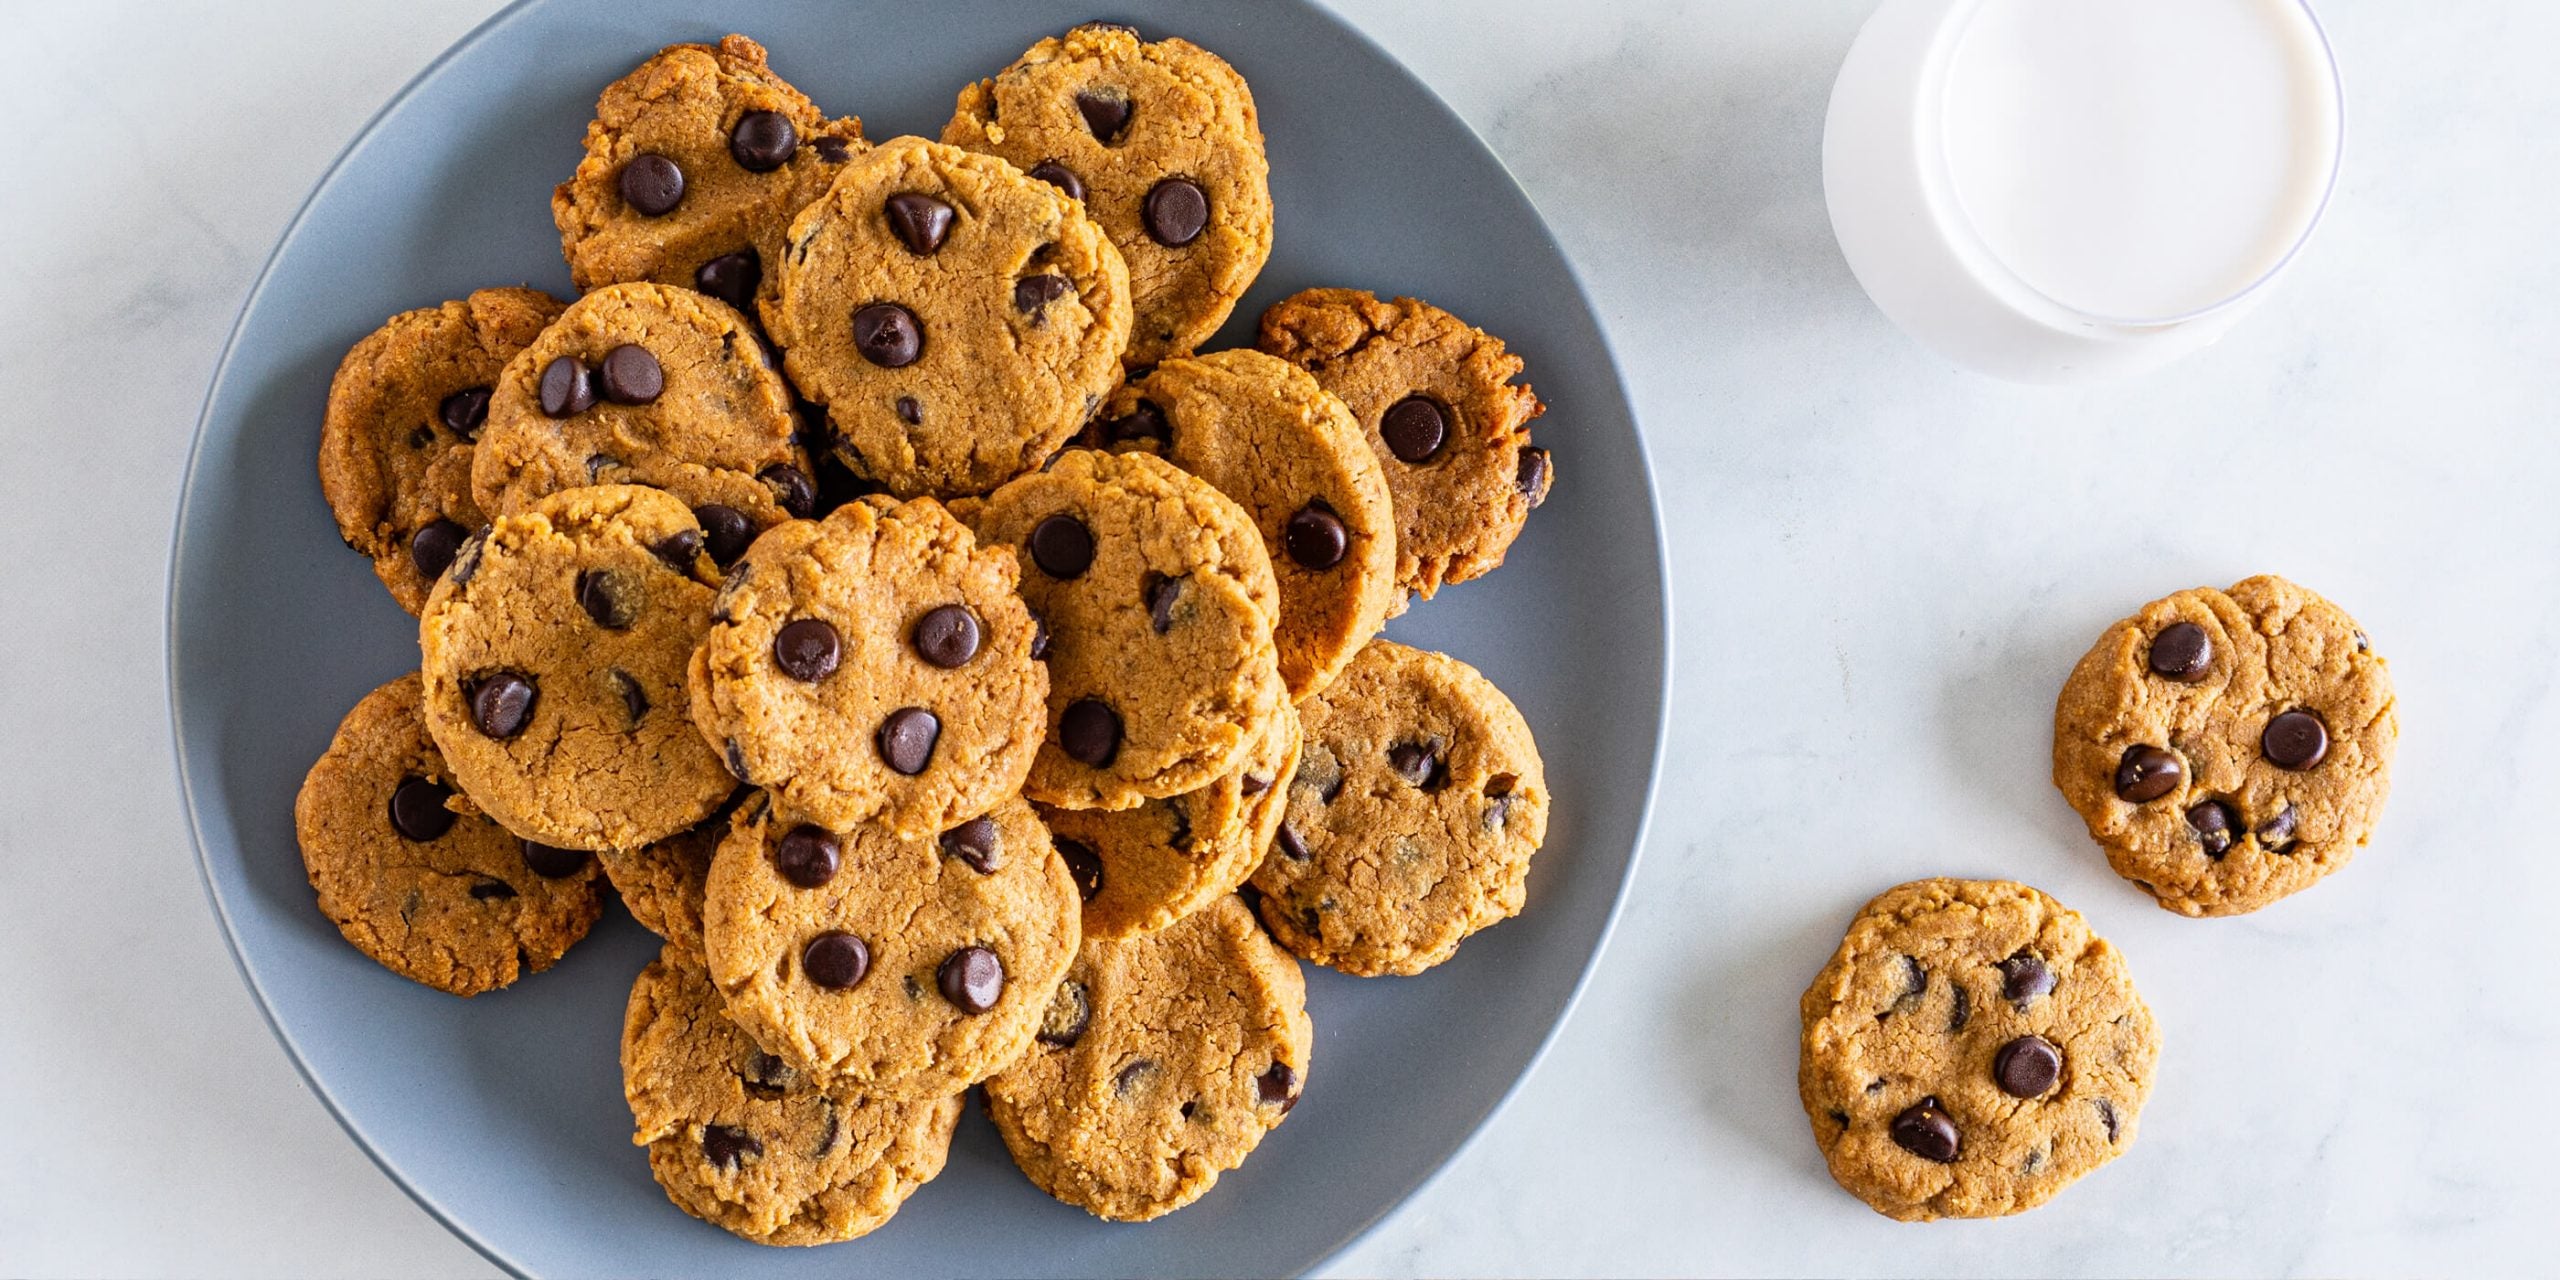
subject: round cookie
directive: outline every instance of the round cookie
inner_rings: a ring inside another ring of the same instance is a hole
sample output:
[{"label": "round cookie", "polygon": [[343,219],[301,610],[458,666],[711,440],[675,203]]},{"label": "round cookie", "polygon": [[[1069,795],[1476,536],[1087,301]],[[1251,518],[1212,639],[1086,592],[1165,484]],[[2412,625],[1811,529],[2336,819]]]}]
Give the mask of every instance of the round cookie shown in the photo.
[{"label": "round cookie", "polygon": [[858,1238],[886,1223],[914,1190],[942,1172],[964,1101],[959,1093],[912,1101],[887,1100],[814,1079],[766,1054],[722,1015],[720,997],[701,970],[672,944],[637,977],[627,1004],[620,1055],[625,1095],[634,1118],[634,1144],[647,1147],[651,1172],[674,1204],[688,1213],[756,1243],[781,1246],[821,1244]]},{"label": "round cookie", "polygon": [[998,156],[1076,196],[1118,249],[1128,265],[1134,318],[1125,361],[1137,367],[1193,352],[1220,327],[1263,266],[1272,247],[1272,210],[1265,153],[1253,98],[1243,78],[1218,56],[1178,38],[1146,43],[1127,26],[1095,22],[1039,42],[995,77],[964,87],[941,138],[945,143]]},{"label": "round cookie", "polygon": [[999,160],[914,138],[892,140],[849,162],[828,192],[794,219],[778,294],[764,313],[798,390],[825,410],[837,455],[853,473],[904,497],[981,494],[1043,463],[1087,419],[1116,379],[1129,330],[1128,277],[1119,255],[1075,201]]},{"label": "round cookie", "polygon": [[794,522],[759,539],[732,571],[714,606],[712,626],[692,660],[689,681],[695,723],[743,781],[769,788],[786,809],[838,829],[876,823],[907,839],[931,835],[984,813],[1019,792],[1044,733],[1048,673],[1032,654],[1038,630],[1016,590],[1017,564],[1005,548],[985,548],[936,501],[873,498],[851,502],[821,521]]},{"label": "round cookie", "polygon": [[1802,1000],[1801,1098],[1835,1181],[1882,1214],[1905,1221],[2006,1215],[2032,1209],[2130,1144],[2159,1053],[2156,1028],[2117,950],[2090,931],[2084,919],[2033,888],[2009,882],[1932,879],[1902,885],[1868,902]]},{"label": "round cookie", "polygon": [[760,796],[749,801],[715,857],[705,892],[704,934],[710,971],[732,1020],[764,1048],[795,1068],[846,1081],[877,1097],[924,1098],[953,1093],[997,1071],[1025,1049],[1076,951],[1079,910],[1077,889],[1031,808],[1016,799],[938,836],[901,840],[872,825],[837,831],[791,817]]},{"label": "round cookie", "polygon": [[485,424],[492,387],[503,367],[559,314],[563,304],[539,291],[520,287],[477,290],[464,299],[398,314],[349,349],[332,380],[317,461],[322,488],[346,545],[371,559],[376,573],[403,609],[415,615],[466,535],[486,521],[469,487],[474,443]]},{"label": "round cookie", "polygon": [[822,194],[841,166],[864,147],[858,119],[829,120],[799,91],[770,70],[763,47],[735,33],[716,44],[670,45],[603,90],[585,137],[585,155],[572,177],[554,190],[551,206],[573,281],[581,290],[642,280],[697,290],[752,312],[756,298],[774,293],[787,226],[799,210]]},{"label": "round cookie", "polygon": [[413,672],[374,689],[345,716],[329,748],[309,772],[295,801],[295,827],[303,859],[321,909],[354,946],[397,974],[453,994],[471,997],[548,967],[589,930],[601,912],[601,888],[593,858],[556,849],[531,847],[455,795],[451,773],[421,719],[421,680]]},{"label": "round cookie", "polygon": [[1514,382],[1525,366],[1502,342],[1440,309],[1408,297],[1386,302],[1357,289],[1310,289],[1273,304],[1261,317],[1258,347],[1309,371],[1324,388],[1342,399],[1366,431],[1394,497],[1399,586],[1412,596],[1428,599],[1444,584],[1466,581],[1498,568],[1531,509],[1545,501],[1554,473],[1547,450],[1530,445],[1528,423],[1545,410],[1528,385]]},{"label": "round cookie", "polygon": [[1286,697],[1271,636],[1279,604],[1269,560],[1249,515],[1206,483],[1149,454],[1114,455],[1078,449],[961,511],[985,544],[1018,550],[1022,594],[1047,629],[1050,679],[1047,735],[1023,788],[1029,798],[1059,807],[1118,809],[1200,788],[1234,769],[1260,729]]},{"label": "round cookie", "polygon": [[714,852],[728,833],[734,812],[750,792],[742,788],[708,818],[675,835],[627,850],[602,850],[596,855],[608,878],[634,920],[698,964],[702,963],[702,908],[704,888]]},{"label": "round cookie", "polygon": [[555,493],[470,541],[431,598],[421,621],[426,721],[462,789],[501,824],[529,839],[573,849],[625,849],[666,838],[707,818],[735,787],[734,780],[686,715],[684,678],[691,651],[709,626],[713,574],[700,527],[679,499],[654,489],[604,485]]},{"label": "round cookie", "polygon": [[814,509],[814,483],[798,443],[791,395],[743,315],[728,305],[684,289],[637,282],[600,288],[570,305],[540,337],[506,366],[492,394],[488,422],[471,463],[474,495],[485,511],[502,516],[559,490],[602,484],[634,484],[667,490],[696,510],[715,560],[726,566],[758,531]]},{"label": "round cookie", "polygon": [[1088,938],[1109,939],[1158,930],[1237,890],[1259,865],[1279,820],[1286,794],[1281,784],[1294,773],[1300,746],[1299,720],[1294,710],[1284,703],[1238,767],[1198,790],[1119,811],[1037,808],[1084,896],[1083,933]]},{"label": "round cookie", "polygon": [[2389,669],[2351,617],[2323,598],[2281,578],[2261,575],[2221,591],[2195,588],[2154,602],[2107,630],[2068,676],[2054,714],[2053,778],[2117,871],[2169,909],[2192,917],[2246,913],[2307,887],[2346,863],[2369,839],[2387,797],[2398,726]]},{"label": "round cookie", "polygon": [[1456,659],[1383,640],[1372,640],[1327,691],[1300,706],[1305,742],[1271,850],[1254,876],[1263,919],[1281,945],[1309,960],[1360,976],[1416,974],[1448,959],[1466,936],[1521,911],[1530,861],[1545,836],[1549,804],[1539,754],[1528,726],[1511,702],[1474,669]]},{"label": "round cookie", "polygon": [[1042,1023],[1037,1044],[985,1086],[988,1110],[1019,1167],[1041,1190],[1108,1220],[1145,1221],[1179,1209],[1207,1192],[1222,1172],[1237,1167],[1297,1103],[1305,1084],[1314,1039],[1299,965],[1266,938],[1240,900],[1228,895],[1158,933],[1086,942]]},{"label": "round cookie", "polygon": [[1281,601],[1275,639],[1281,672],[1295,701],[1321,690],[1377,631],[1396,602],[1394,512],[1384,474],[1348,410],[1301,369],[1257,351],[1239,350],[1165,361],[1142,379],[1113,392],[1086,439],[1098,447],[1152,451],[1217,487],[1252,515],[1270,556]]}]

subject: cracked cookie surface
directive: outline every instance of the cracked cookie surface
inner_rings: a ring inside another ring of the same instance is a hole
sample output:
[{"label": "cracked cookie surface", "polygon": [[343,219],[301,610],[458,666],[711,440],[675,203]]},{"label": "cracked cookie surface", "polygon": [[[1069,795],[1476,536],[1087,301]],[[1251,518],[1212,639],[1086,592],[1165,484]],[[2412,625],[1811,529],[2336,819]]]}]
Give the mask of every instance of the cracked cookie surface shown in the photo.
[{"label": "cracked cookie surface", "polygon": [[1800,1096],[1835,1181],[1879,1212],[1904,1221],[2005,1215],[2032,1209],[2130,1145],[2157,1064],[2158,1034],[2117,950],[2092,932],[2083,918],[2030,887],[2009,882],[1931,879],[1898,886],[1867,903],[1801,1000]]},{"label": "cracked cookie surface", "polygon": [[2370,838],[2388,795],[2398,727],[2390,670],[2355,621],[2331,602],[2282,578],[2260,575],[2221,591],[2205,588],[2176,592],[2109,628],[2078,663],[2059,694],[2054,720],[2053,779],[2118,872],[2169,909],[2191,917],[2250,912],[2311,885],[2347,863]]}]

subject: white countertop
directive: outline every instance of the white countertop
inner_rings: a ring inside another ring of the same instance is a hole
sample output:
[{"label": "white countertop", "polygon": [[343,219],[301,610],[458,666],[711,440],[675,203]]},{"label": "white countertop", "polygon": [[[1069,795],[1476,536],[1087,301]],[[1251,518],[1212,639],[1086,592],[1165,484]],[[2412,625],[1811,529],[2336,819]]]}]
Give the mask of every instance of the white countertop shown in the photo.
[{"label": "white countertop", "polygon": [[[1513,1103],[1441,1178],[1339,1263],[1342,1273],[2513,1274],[2547,1269],[2560,1177],[2560,1003],[2549,942],[2560,860],[2541,821],[2560,798],[2560,496],[2560,248],[2559,6],[2520,0],[2431,5],[2325,0],[2350,90],[2348,170],[2326,227],[2279,293],[2220,346],[2142,382],[2090,391],[2019,390],[1958,373],[1901,338],[1862,297],[1828,236],[1816,160],[1825,93],[1868,0],[1344,0],[1349,15],[1440,90],[1514,168],[1579,264],[1618,346],[1667,503],[1679,656],[1665,785],[1621,927],[1577,1015]],[[204,904],[174,796],[160,668],[165,560],[181,466],[208,372],[253,274],[303,192],[384,97],[494,6],[487,0],[361,6],[294,0],[208,14],[192,6],[11,5],[0,111],[0,513],[0,788],[0,1274],[465,1276],[488,1269],[377,1172],[304,1089],[255,1011]],[[2044,1209],[2002,1222],[1903,1227],[1873,1215],[1828,1182],[1794,1095],[1795,1000],[1861,900],[1929,873],[2013,876],[2052,891],[2122,947],[2162,1026],[2166,1051],[2137,1145]],[[2269,570],[2297,578],[2354,611],[2395,666],[2405,732],[2392,807],[2372,848],[2332,881],[2257,916],[2200,923],[2165,914],[2110,874],[2046,779],[2050,705],[2063,673],[2100,627],[2155,595]],[[1560,408],[1540,433],[1569,459],[1571,417]]]}]

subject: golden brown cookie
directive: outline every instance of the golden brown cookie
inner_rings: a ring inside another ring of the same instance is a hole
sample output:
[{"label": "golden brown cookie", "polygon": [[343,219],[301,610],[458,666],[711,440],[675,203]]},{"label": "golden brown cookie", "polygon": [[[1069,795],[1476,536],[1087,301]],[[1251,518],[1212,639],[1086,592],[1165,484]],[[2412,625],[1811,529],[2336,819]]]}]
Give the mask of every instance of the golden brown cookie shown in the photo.
[{"label": "golden brown cookie", "polygon": [[734,33],[715,45],[671,44],[603,91],[585,137],[586,157],[552,196],[552,210],[574,283],[582,290],[640,280],[694,289],[752,313],[756,298],[774,290],[785,230],[796,212],[823,193],[841,166],[864,147],[858,119],[831,120],[769,68],[763,47]]},{"label": "golden brown cookie", "polygon": [[455,794],[452,776],[420,717],[421,680],[414,672],[378,687],[349,711],[327,751],[309,772],[295,802],[296,836],[321,909],[357,949],[404,977],[464,997],[500,987],[552,964],[593,925],[602,907],[595,862],[585,855],[526,844]]},{"label": "golden brown cookie", "polygon": [[734,789],[734,780],[686,715],[685,671],[693,649],[709,626],[714,574],[698,524],[678,499],[652,488],[605,486],[554,493],[469,541],[431,597],[421,622],[426,721],[462,789],[499,822],[525,838],[576,850],[627,849],[668,837],[705,819]]},{"label": "golden brown cookie", "polygon": [[1097,447],[1151,451],[1218,488],[1252,515],[1270,556],[1281,601],[1275,637],[1281,671],[1294,701],[1320,691],[1379,629],[1397,599],[1394,513],[1386,479],[1357,422],[1338,400],[1297,367],[1258,351],[1238,350],[1164,361],[1142,379],[1115,390],[1085,439]]},{"label": "golden brown cookie", "polygon": [[465,537],[486,520],[469,487],[473,448],[485,422],[493,386],[502,368],[558,315],[563,305],[543,292],[521,287],[477,290],[464,299],[401,313],[357,343],[343,359],[333,379],[322,431],[318,465],[322,488],[347,546],[367,556],[401,608],[415,615]]},{"label": "golden brown cookie", "polygon": [[1255,278],[1272,249],[1272,211],[1265,154],[1253,98],[1242,77],[1216,55],[1180,39],[1145,42],[1131,27],[1093,22],[1041,41],[995,77],[964,87],[941,141],[1002,158],[1078,198],[1127,260],[1135,316],[1126,361],[1139,367],[1194,351],[1218,329]]},{"label": "golden brown cookie", "polygon": [[2398,725],[2389,668],[2351,617],[2325,599],[2281,578],[2262,575],[2220,591],[2200,587],[2156,601],[2106,631],[2068,677],[2055,710],[2053,780],[2103,847],[2113,868],[2171,910],[2193,917],[2250,912],[2308,886],[2345,864],[2369,839],[2388,795]]},{"label": "golden brown cookie", "polygon": [[1046,721],[1047,669],[1032,656],[1037,629],[1016,590],[1017,564],[1004,548],[985,548],[937,502],[873,497],[847,504],[822,521],[794,523],[763,536],[733,569],[715,605],[712,627],[693,658],[689,686],[695,723],[742,780],[771,789],[786,809],[841,829],[872,823],[909,838],[931,835],[984,813],[1019,792],[1041,742]]},{"label": "golden brown cookie", "polygon": [[1514,382],[1525,366],[1502,342],[1441,309],[1408,297],[1386,302],[1358,289],[1310,289],[1277,302],[1262,315],[1258,348],[1302,367],[1344,402],[1366,431],[1392,491],[1397,520],[1398,582],[1412,596],[1428,599],[1444,584],[1462,582],[1498,568],[1531,509],[1545,501],[1554,473],[1547,450],[1530,445],[1528,423],[1545,410],[1528,385]]},{"label": "golden brown cookie", "polygon": [[698,964],[702,964],[702,896],[714,852],[728,833],[734,812],[751,792],[741,789],[705,820],[675,835],[627,850],[601,850],[596,856],[632,918]]},{"label": "golden brown cookie", "polygon": [[1281,823],[1253,883],[1262,892],[1261,915],[1280,944],[1302,957],[1359,976],[1417,973],[1450,958],[1465,937],[1522,910],[1528,867],[1545,834],[1549,808],[1542,763],[1528,725],[1508,699],[1474,669],[1455,659],[1380,639],[1371,641],[1328,690],[1300,706],[1304,743]]},{"label": "golden brown cookie", "polygon": [[1085,944],[1041,1026],[1038,1043],[986,1086],[987,1107],[1018,1166],[1046,1193],[1108,1219],[1143,1222],[1183,1207],[1207,1192],[1222,1172],[1237,1167],[1296,1104],[1305,1086],[1313,1040],[1300,968],[1256,927],[1250,911],[1230,895],[1157,933]]},{"label": "golden brown cookie", "polygon": [[870,1097],[850,1087],[819,1081],[765,1053],[723,1016],[719,996],[697,966],[672,944],[637,977],[628,1001],[620,1053],[625,1095],[634,1117],[634,1144],[647,1147],[652,1174],[679,1209],[756,1243],[781,1246],[821,1244],[858,1238],[886,1223],[915,1189],[941,1173],[964,1101],[958,1093],[905,1102]]},{"label": "golden brown cookie", "polygon": [[1835,1181],[1881,1213],[1905,1221],[2006,1215],[2032,1209],[2129,1146],[2157,1064],[2158,1034],[2118,952],[2077,915],[2031,887],[2009,882],[1929,879],[1898,886],[1868,903],[1802,999],[1801,1098]]},{"label": "golden brown cookie", "polygon": [[891,140],[848,163],[828,193],[794,219],[778,294],[764,313],[796,388],[826,411],[837,455],[851,471],[903,496],[981,494],[1041,464],[1086,420],[1117,377],[1129,326],[1128,277],[1119,255],[1076,202],[997,159],[913,138]]}]

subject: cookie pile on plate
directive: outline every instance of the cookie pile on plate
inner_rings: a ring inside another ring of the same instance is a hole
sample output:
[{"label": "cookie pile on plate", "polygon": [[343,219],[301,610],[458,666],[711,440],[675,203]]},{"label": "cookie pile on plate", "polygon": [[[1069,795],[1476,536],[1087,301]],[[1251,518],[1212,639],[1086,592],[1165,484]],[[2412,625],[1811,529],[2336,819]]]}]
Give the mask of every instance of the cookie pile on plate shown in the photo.
[{"label": "cookie pile on plate", "polygon": [[1199,46],[1098,23],[1043,40],[992,78],[964,87],[941,139],[866,140],[856,119],[826,117],[743,37],[668,47],[603,91],[581,163],[552,199],[577,300],[503,287],[396,316],[347,354],[328,401],[319,472],[343,536],[419,623],[419,666],[356,705],[296,801],[299,841],[322,908],[355,946],[404,977],[467,996],[548,967],[597,920],[608,885],[666,945],[631,989],[621,1053],[626,1093],[654,1175],[679,1207],[750,1240],[805,1245],[862,1236],[940,1171],[971,1085],[1034,1183],[1103,1217],[1141,1221],[1189,1204],[1244,1158],[1305,1091],[1313,1042],[1298,957],[1356,974],[1413,974],[1448,959],[1467,935],[1518,912],[1549,805],[1533,735],[1511,702],[1469,665],[1377,636],[1409,603],[1495,568],[1552,477],[1526,426],[1542,409],[1503,343],[1429,304],[1338,288],[1305,290],[1265,312],[1256,349],[1201,353],[1269,256],[1274,220],[1253,97],[1232,67]]}]

